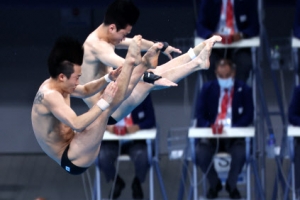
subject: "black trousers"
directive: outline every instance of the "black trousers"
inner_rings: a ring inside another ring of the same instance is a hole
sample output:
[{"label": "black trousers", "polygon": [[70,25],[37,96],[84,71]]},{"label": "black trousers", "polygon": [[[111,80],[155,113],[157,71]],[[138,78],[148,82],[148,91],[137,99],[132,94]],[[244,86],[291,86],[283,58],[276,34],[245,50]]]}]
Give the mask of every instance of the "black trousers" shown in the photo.
[{"label": "black trousers", "polygon": [[[150,166],[148,161],[147,146],[146,141],[129,141],[121,145],[121,154],[129,154],[130,158],[134,164],[135,168],[135,176],[142,182],[144,182],[148,171]],[[119,145],[119,141],[103,141],[101,145],[100,152],[98,157],[95,163],[99,166],[100,170],[104,172],[107,181],[113,180],[116,172],[115,163],[118,156]]]},{"label": "black trousers", "polygon": [[299,193],[300,189],[300,138],[295,138],[295,150],[294,159],[295,175],[295,186],[297,191],[295,192]]},{"label": "black trousers", "polygon": [[218,143],[219,148],[217,149],[217,139],[204,140],[200,140],[196,142],[196,149],[195,147],[196,155],[196,164],[201,168],[202,172],[207,174],[207,177],[211,188],[213,188],[217,186],[219,180],[218,175],[215,169],[213,163],[208,172],[207,171],[209,166],[216,152],[228,152],[231,156],[231,164],[229,173],[227,178],[227,182],[231,188],[235,188],[237,183],[238,177],[246,161],[246,156],[245,143],[244,139],[238,138],[240,139],[219,139],[219,145]]}]

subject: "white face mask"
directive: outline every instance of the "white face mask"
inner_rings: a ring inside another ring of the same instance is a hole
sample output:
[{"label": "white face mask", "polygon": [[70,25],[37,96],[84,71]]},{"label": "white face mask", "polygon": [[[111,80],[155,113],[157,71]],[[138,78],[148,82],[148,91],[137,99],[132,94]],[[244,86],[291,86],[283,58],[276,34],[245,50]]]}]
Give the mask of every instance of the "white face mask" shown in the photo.
[{"label": "white face mask", "polygon": [[226,88],[228,89],[232,87],[234,83],[233,80],[233,78],[231,77],[225,79],[221,78],[218,77],[217,80],[218,78],[218,82],[220,86],[222,89]]}]

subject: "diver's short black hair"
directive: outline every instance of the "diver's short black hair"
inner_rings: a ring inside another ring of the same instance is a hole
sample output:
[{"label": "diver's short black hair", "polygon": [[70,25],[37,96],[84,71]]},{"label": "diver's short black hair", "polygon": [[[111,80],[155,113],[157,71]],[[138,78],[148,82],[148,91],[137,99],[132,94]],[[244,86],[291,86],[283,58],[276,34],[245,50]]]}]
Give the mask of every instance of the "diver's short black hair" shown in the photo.
[{"label": "diver's short black hair", "polygon": [[53,48],[52,49],[50,54],[48,58],[48,70],[52,78],[57,78],[57,76],[61,73],[63,73],[69,79],[71,75],[74,71],[73,64],[82,65],[83,60],[84,50],[82,44],[77,40],[71,37],[67,36],[62,36],[57,39]]},{"label": "diver's short black hair", "polygon": [[133,0],[116,0],[111,4],[110,4],[106,11],[104,19],[104,25],[106,25],[115,24],[118,32],[121,29],[125,29],[127,25],[129,25],[134,26],[137,21],[140,13],[138,8],[136,7],[132,1]]}]

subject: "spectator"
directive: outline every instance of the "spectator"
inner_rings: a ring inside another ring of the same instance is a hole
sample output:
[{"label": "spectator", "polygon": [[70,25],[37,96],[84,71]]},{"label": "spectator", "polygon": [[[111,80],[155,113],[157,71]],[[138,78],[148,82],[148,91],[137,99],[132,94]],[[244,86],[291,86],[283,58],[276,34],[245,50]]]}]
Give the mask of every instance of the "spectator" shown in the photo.
[{"label": "spectator", "polygon": [[[258,7],[257,0],[245,0],[241,1],[229,0],[201,0],[197,25],[197,35],[202,38],[205,39],[217,34],[222,36],[222,42],[228,43],[240,41],[244,38],[250,38],[259,35],[259,27],[257,7]],[[211,66],[214,66],[216,62],[222,58],[226,58],[231,60],[239,66],[236,70],[236,76],[239,80],[246,81],[252,68],[251,52],[251,48],[228,48],[226,49],[214,49],[210,58]],[[213,80],[215,76],[213,67],[211,67],[208,71],[204,72],[208,80]]]},{"label": "spectator", "polygon": [[[243,82],[235,79],[235,65],[230,60],[222,59],[217,63],[215,72],[217,79],[204,84],[200,93],[198,94],[195,114],[197,121],[197,127],[209,127],[213,124],[217,123],[221,123],[225,126],[236,127],[244,127],[250,125],[253,121],[253,102],[251,89]],[[246,156],[244,139],[240,138],[235,138],[229,139],[219,139],[219,149],[217,149],[217,141],[214,139],[207,140],[203,139],[196,141],[196,163],[207,176],[210,186],[210,187],[207,193],[207,199],[218,198],[218,192],[222,190],[222,185],[216,171],[213,166],[209,168],[216,150],[223,152],[228,152],[232,158],[230,169],[226,183],[226,189],[229,193],[230,198],[235,199],[242,198],[236,186],[238,177],[245,163]]]},{"label": "spectator", "polygon": [[[294,90],[294,91],[291,102],[290,102],[288,114],[289,119],[289,123],[295,126],[300,126],[300,108],[299,104],[300,98],[300,86],[297,86]],[[295,138],[295,153],[294,157],[295,167],[295,184],[296,194],[299,194],[300,190],[300,168],[299,170],[300,164],[300,140],[299,138]]]},{"label": "spectator", "polygon": [[[135,167],[135,175],[131,186],[132,188],[132,195],[133,199],[143,199],[143,193],[141,185],[144,181],[146,177],[149,166],[147,150],[147,145],[144,139],[140,141],[126,141],[122,143],[121,148],[121,154],[128,154],[133,162]],[[150,95],[148,95],[144,101],[132,111],[130,116],[128,116],[119,122],[115,125],[108,126],[107,128],[110,132],[114,133],[114,127],[124,123],[126,126],[127,133],[134,133],[139,130],[144,129],[149,129],[155,127],[155,117],[152,102]],[[118,156],[119,142],[103,141],[101,145],[101,149],[98,160],[95,162],[104,173],[107,181],[113,181],[116,174],[116,170],[114,164]],[[121,193],[125,186],[124,180],[117,174],[117,178],[112,196],[114,200],[119,197]]]}]

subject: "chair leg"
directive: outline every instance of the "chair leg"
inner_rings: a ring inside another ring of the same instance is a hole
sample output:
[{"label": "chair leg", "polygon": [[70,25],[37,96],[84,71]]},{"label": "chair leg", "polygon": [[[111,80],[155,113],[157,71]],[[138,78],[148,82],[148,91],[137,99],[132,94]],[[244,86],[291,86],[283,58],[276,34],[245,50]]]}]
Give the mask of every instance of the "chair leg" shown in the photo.
[{"label": "chair leg", "polygon": [[95,169],[96,179],[95,181],[96,185],[95,183],[96,189],[96,200],[101,200],[101,179],[100,170],[98,166],[96,166]]},{"label": "chair leg", "polygon": [[250,167],[250,163],[247,163],[247,176],[246,180],[247,190],[247,200],[251,200],[251,174]]},{"label": "chair leg", "polygon": [[197,167],[195,163],[193,166],[193,184],[192,188],[193,186],[194,200],[195,200],[199,199],[198,198],[197,181]]},{"label": "chair leg", "polygon": [[288,177],[287,184],[285,188],[284,195],[284,200],[288,200],[289,198],[288,199],[290,187],[289,186],[291,185],[292,173],[292,167],[290,166]]},{"label": "chair leg", "polygon": [[167,200],[168,199],[167,196],[164,185],[160,170],[158,163],[159,162],[155,159],[157,158],[152,159],[154,160],[153,164],[155,168],[156,174],[160,185],[161,193],[163,197],[163,200]]},{"label": "chair leg", "polygon": [[153,195],[154,197],[154,193],[153,180],[153,162],[150,168],[149,175],[149,192],[150,192],[149,196],[150,200],[153,200],[154,199]]},{"label": "chair leg", "polygon": [[189,163],[187,159],[186,158],[183,162],[182,174],[180,182],[179,192],[178,195],[178,200],[182,200],[184,195],[185,189],[185,184],[187,173]]}]

